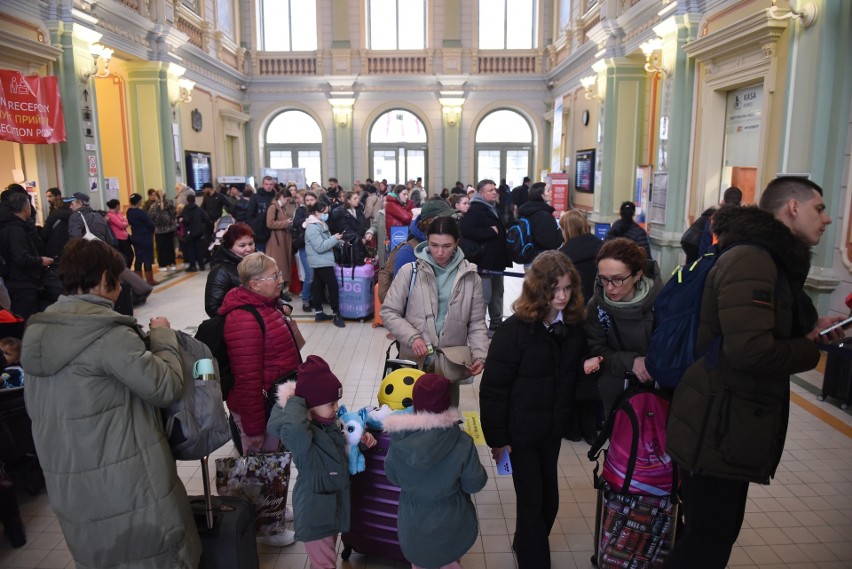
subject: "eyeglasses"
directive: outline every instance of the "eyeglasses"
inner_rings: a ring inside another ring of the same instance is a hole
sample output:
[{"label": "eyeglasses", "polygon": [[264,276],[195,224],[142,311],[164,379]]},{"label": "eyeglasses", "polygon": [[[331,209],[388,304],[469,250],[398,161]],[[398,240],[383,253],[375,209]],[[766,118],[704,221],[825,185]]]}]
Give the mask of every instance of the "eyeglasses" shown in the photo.
[{"label": "eyeglasses", "polygon": [[276,281],[282,278],[283,275],[283,271],[279,271],[268,277],[258,278],[252,279],[256,281],[260,281],[271,280]]},{"label": "eyeglasses", "polygon": [[613,277],[611,278],[603,277],[599,275],[595,277],[595,281],[599,286],[604,287],[611,285],[616,288],[622,286],[625,281],[637,273],[632,273],[624,277]]}]

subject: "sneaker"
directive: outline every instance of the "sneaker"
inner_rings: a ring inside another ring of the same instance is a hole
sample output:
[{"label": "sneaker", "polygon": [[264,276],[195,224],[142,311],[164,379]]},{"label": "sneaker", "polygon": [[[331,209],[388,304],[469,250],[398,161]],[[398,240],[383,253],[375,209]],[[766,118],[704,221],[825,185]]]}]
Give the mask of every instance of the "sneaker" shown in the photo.
[{"label": "sneaker", "polygon": [[315,321],[317,322],[321,322],[331,320],[333,319],[333,317],[322,312],[320,312],[315,314]]},{"label": "sneaker", "polygon": [[336,327],[341,328],[345,327],[345,323],[342,317],[338,315],[335,314],[332,318],[333,323]]},{"label": "sneaker", "polygon": [[302,308],[303,311],[306,312],[310,312],[313,310],[310,304],[307,303],[303,303]]},{"label": "sneaker", "polygon": [[186,272],[198,272],[198,269],[194,266],[189,266],[186,270]]},{"label": "sneaker", "polygon": [[278,547],[283,547],[291,545],[295,542],[295,533],[291,530],[283,530],[282,532],[270,535],[256,536],[256,543]]},{"label": "sneaker", "polygon": [[285,522],[292,522],[294,519],[293,511],[291,506],[287,506],[285,510]]},{"label": "sneaker", "polygon": [[292,297],[290,293],[286,290],[282,290],[281,295],[280,295],[283,300],[287,302],[292,302]]}]

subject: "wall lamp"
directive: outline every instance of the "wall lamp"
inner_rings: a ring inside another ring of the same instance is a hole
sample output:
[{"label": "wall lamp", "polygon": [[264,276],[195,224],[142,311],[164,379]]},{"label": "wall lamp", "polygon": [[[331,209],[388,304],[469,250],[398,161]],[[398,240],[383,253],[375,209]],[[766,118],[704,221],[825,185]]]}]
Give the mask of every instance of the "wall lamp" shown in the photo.
[{"label": "wall lamp", "polygon": [[355,102],[355,98],[340,98],[336,97],[329,100],[332,108],[334,123],[338,128],[345,128],[349,126],[352,120],[353,112],[353,107]]},{"label": "wall lamp", "polygon": [[178,86],[179,92],[177,102],[182,103],[187,103],[191,102],[192,98],[192,92],[195,86],[195,82],[185,77],[181,77],[178,81]]},{"label": "wall lamp", "polygon": [[809,2],[799,11],[795,10],[790,7],[788,12],[782,14],[778,14],[778,8],[776,5],[777,0],[772,0],[772,5],[768,10],[768,16],[773,19],[778,20],[792,19],[801,21],[803,27],[807,28],[816,20],[818,12],[817,6],[813,3]]},{"label": "wall lamp", "polygon": [[465,101],[464,97],[442,97],[438,99],[442,107],[442,113],[448,126],[453,127],[457,125],[461,119],[462,107]]},{"label": "wall lamp", "polygon": [[580,79],[580,82],[585,91],[584,95],[586,99],[592,99],[596,97],[596,94],[593,88],[597,81],[597,75],[588,75]]},{"label": "wall lamp", "polygon": [[82,78],[85,83],[92,76],[104,78],[109,76],[108,64],[114,52],[113,50],[99,43],[95,43],[90,46],[90,52],[93,58],[93,65],[91,70],[82,74]]},{"label": "wall lamp", "polygon": [[645,57],[646,61],[644,68],[648,73],[664,73],[665,71],[662,66],[662,51],[663,43],[662,39],[658,37],[654,37],[639,45]]}]

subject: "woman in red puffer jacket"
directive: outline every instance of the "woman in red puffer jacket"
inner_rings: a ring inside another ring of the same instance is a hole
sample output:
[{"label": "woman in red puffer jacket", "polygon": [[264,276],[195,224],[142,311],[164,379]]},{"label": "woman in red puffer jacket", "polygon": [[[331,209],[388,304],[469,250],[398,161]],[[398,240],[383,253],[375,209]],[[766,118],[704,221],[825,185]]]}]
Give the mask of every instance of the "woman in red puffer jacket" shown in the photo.
[{"label": "woman in red puffer jacket", "polygon": [[[235,383],[227,398],[228,407],[239,430],[243,453],[278,450],[278,438],[266,434],[266,406],[264,394],[277,379],[298,368],[301,358],[292,334],[278,305],[284,277],[271,257],[258,252],[246,256],[237,267],[241,286],[232,289],[225,295],[219,314],[225,316],[225,340]],[[265,330],[264,334],[254,314],[241,308],[247,305],[253,307],[263,319]]]},{"label": "woman in red puffer jacket", "polygon": [[404,185],[397,185],[393,192],[389,192],[386,197],[385,210],[385,216],[387,232],[387,238],[390,239],[391,226],[403,226],[408,227],[413,218],[412,211],[414,204],[408,200],[409,195],[409,191]]}]

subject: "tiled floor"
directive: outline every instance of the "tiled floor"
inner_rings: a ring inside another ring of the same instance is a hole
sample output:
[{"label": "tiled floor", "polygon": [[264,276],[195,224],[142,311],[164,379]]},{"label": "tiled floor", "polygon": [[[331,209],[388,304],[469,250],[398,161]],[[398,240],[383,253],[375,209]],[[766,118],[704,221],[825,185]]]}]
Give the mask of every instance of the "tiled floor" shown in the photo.
[{"label": "tiled floor", "polygon": [[[786,449],[778,474],[770,486],[751,485],[745,524],[730,561],[730,567],[745,568],[835,569],[852,567],[852,417],[831,402],[818,402],[813,388],[822,381],[819,372],[811,372],[795,379],[792,387],[794,395]],[[376,403],[376,394],[388,341],[383,328],[373,329],[369,323],[348,322],[343,330],[326,323],[316,324],[294,304],[307,344],[302,353],[323,355],[344,383],[344,403],[351,408]],[[586,458],[586,444],[563,441],[560,459],[560,505],[557,523],[550,538],[554,569],[589,568],[592,554],[595,492],[592,488],[591,465]],[[486,447],[480,447],[480,456],[491,477],[485,489],[475,496],[480,524],[480,538],[462,561],[466,569],[510,569],[516,567],[509,543],[515,520],[515,497],[510,478],[497,476]],[[45,494],[33,497],[20,493],[29,542],[23,549],[12,549],[7,542],[0,543],[0,568],[52,568],[75,567]],[[145,326],[151,316],[166,315],[174,328],[190,331],[204,318],[202,303],[206,273],[185,274],[177,272],[155,290],[148,303],[136,312],[138,320]],[[298,543],[286,548],[260,547],[262,569],[291,569],[308,567],[303,546]],[[367,569],[408,566],[354,553],[348,562],[339,561],[337,567]],[[200,467],[194,463],[179,463],[179,472],[190,494],[202,494]],[[478,410],[478,382],[462,388],[461,410]],[[507,279],[506,304],[508,308],[521,287],[519,279]],[[230,444],[216,454],[233,453]]]}]

